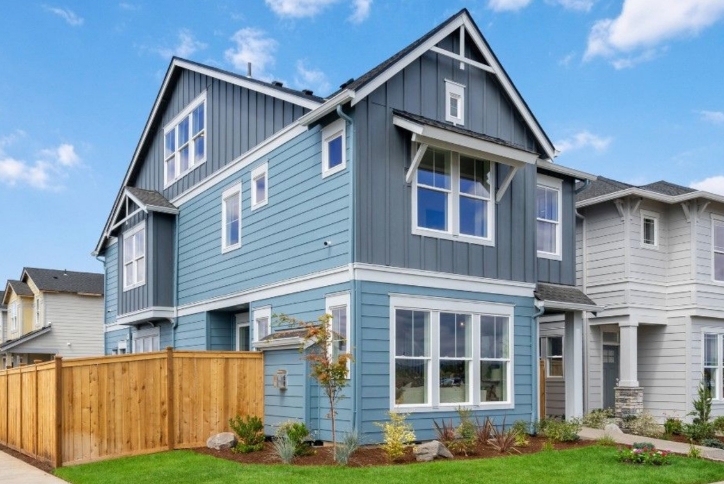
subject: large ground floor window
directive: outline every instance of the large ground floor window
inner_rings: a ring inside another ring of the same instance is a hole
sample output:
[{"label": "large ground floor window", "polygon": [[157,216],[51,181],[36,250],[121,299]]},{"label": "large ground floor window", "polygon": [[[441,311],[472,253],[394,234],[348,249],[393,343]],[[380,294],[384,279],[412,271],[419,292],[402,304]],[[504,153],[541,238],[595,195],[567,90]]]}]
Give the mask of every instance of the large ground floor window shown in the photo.
[{"label": "large ground floor window", "polygon": [[703,338],[703,377],[704,381],[708,386],[711,392],[712,399],[717,400],[722,400],[722,380],[724,376],[723,365],[724,354],[722,348],[724,334],[704,333]]},{"label": "large ground floor window", "polygon": [[512,403],[512,372],[513,306],[433,298],[423,298],[411,296],[391,296],[391,337],[392,347],[391,378],[392,406],[400,408],[432,408],[466,406],[484,407]]}]

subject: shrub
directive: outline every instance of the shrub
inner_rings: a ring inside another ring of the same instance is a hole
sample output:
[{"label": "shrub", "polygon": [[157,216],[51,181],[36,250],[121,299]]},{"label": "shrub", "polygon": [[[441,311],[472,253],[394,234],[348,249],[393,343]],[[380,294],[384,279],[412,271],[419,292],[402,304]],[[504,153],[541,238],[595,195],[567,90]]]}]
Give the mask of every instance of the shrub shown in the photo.
[{"label": "shrub", "polygon": [[683,431],[683,424],[682,420],[678,418],[670,417],[665,420],[664,427],[664,433],[670,435],[682,435]]},{"label": "shrub", "polygon": [[308,455],[311,451],[309,444],[310,432],[303,422],[287,421],[280,425],[277,431],[277,437],[286,436],[294,447],[294,455],[297,456]]},{"label": "shrub", "polygon": [[713,421],[712,424],[714,427],[715,431],[720,432],[724,432],[724,416],[718,416],[720,417],[716,417]]},{"label": "shrub", "polygon": [[457,440],[451,443],[452,447],[452,451],[467,455],[475,449],[476,441],[476,426],[471,417],[471,411],[460,408],[456,409],[460,419],[460,423],[456,430]]},{"label": "shrub", "polygon": [[683,424],[683,435],[693,442],[700,442],[704,440],[713,438],[715,434],[713,423],[708,422],[698,422],[700,423]]},{"label": "shrub", "polygon": [[414,431],[411,425],[405,421],[407,415],[402,413],[388,412],[390,422],[376,423],[376,425],[382,428],[384,443],[382,447],[387,455],[389,460],[393,461],[403,456],[406,448],[416,440]]},{"label": "shrub", "polygon": [[493,426],[493,432],[492,439],[490,442],[493,447],[501,453],[508,453],[514,450],[520,452],[515,448],[516,444],[516,438],[518,434],[511,428],[506,431],[505,422],[504,420],[499,431]]},{"label": "shrub", "polygon": [[648,446],[644,448],[638,448],[634,447],[629,449],[620,449],[618,455],[618,460],[625,463],[651,465],[667,465],[671,463],[670,460],[669,453],[665,451],[657,450],[650,443],[643,443]]},{"label": "shrub", "polygon": [[724,449],[724,443],[718,439],[714,438],[710,438],[706,439],[702,439],[699,443],[701,445],[707,447],[719,449]]},{"label": "shrub", "polygon": [[597,445],[604,446],[615,446],[616,442],[612,437],[607,434],[604,435],[604,436],[600,438],[596,441]]},{"label": "shrub", "polygon": [[287,434],[282,434],[275,437],[273,441],[273,447],[277,456],[281,459],[283,463],[290,464],[294,458],[296,449],[295,445],[292,441]]},{"label": "shrub", "polygon": [[517,433],[516,431],[515,440],[515,446],[518,447],[526,447],[530,445],[530,441],[528,438],[528,434],[526,433]]},{"label": "shrub", "polygon": [[647,412],[644,412],[638,416],[631,417],[624,419],[624,429],[630,433],[641,436],[654,438],[656,437],[660,437],[662,433],[662,428],[651,414]]},{"label": "shrub", "polygon": [[552,442],[551,441],[547,441],[545,442],[544,442],[541,448],[542,451],[546,452],[555,450],[555,448]]},{"label": "shrub", "polygon": [[236,417],[229,419],[229,425],[238,438],[238,442],[234,450],[235,452],[246,453],[262,450],[265,438],[263,423],[259,417],[249,415],[243,418],[238,415]]},{"label": "shrub", "polygon": [[703,379],[700,382],[697,393],[697,397],[693,401],[694,410],[688,414],[694,416],[693,422],[694,424],[709,423],[711,408],[712,397],[710,388]]},{"label": "shrub", "polygon": [[343,436],[341,442],[338,442],[337,446],[334,450],[335,454],[335,461],[343,465],[348,465],[350,459],[352,455],[360,446],[360,439],[358,434],[355,430],[351,432],[346,432]]},{"label": "shrub", "polygon": [[530,423],[526,421],[522,420],[516,420],[511,427],[513,431],[520,435],[530,435],[529,429],[530,431]]},{"label": "shrub", "polygon": [[538,431],[544,436],[555,442],[571,442],[579,440],[578,434],[582,427],[579,420],[573,419],[566,421],[554,418],[542,419],[538,424]]},{"label": "shrub", "polygon": [[604,429],[606,425],[613,422],[615,416],[613,409],[608,408],[606,409],[595,409],[583,416],[581,423],[583,426],[597,429]]},{"label": "shrub", "polygon": [[635,442],[637,443],[633,443],[632,448],[634,449],[638,449],[646,451],[651,451],[655,449],[655,445],[649,442]]},{"label": "shrub", "polygon": [[699,459],[702,457],[701,452],[701,450],[692,444],[691,444],[689,448],[689,450],[687,454],[687,457],[695,459]]},{"label": "shrub", "polygon": [[479,445],[486,445],[488,444],[494,430],[492,422],[488,416],[482,424],[482,426],[476,416],[476,423],[475,436],[476,440]]},{"label": "shrub", "polygon": [[440,425],[435,419],[433,422],[437,436],[437,439],[447,447],[456,439],[456,432],[451,420],[451,418],[447,424],[444,419],[443,419]]}]

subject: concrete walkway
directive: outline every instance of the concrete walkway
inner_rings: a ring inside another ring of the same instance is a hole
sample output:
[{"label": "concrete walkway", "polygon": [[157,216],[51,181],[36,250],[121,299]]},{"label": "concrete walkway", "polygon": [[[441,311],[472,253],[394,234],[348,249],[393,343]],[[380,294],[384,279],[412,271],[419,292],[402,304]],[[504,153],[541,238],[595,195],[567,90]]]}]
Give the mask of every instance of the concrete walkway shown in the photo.
[{"label": "concrete walkway", "polygon": [[46,484],[67,484],[67,482],[59,478],[47,473],[4,452],[0,451],[0,483]]}]

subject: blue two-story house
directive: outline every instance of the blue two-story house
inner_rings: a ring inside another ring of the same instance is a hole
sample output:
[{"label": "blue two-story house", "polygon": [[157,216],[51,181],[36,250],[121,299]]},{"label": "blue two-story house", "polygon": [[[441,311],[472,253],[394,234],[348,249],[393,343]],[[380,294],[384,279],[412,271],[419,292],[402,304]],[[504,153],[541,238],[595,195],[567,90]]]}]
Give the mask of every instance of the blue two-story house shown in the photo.
[{"label": "blue two-story house", "polygon": [[[298,333],[272,325],[275,313],[312,321],[325,312],[332,315],[333,331],[346,337],[339,349],[354,355],[337,428],[342,431],[357,429],[370,441],[379,440],[378,422],[391,410],[409,413],[419,439],[433,438],[433,419],[451,418],[461,406],[482,417],[534,420],[538,417],[538,317],[545,311],[566,312],[566,371],[572,371],[567,396],[571,413],[582,412],[581,360],[583,312],[596,306],[575,287],[574,182],[594,177],[553,163],[555,149],[465,9],[327,98],[176,58],[170,65],[95,252],[105,260],[107,302],[105,341],[107,353],[152,351],[167,347],[201,350],[259,350],[265,353],[265,423],[270,434],[275,424],[293,417],[304,421],[326,441],[331,437],[323,401],[300,358]],[[286,387],[278,386],[277,371],[286,373]]]}]

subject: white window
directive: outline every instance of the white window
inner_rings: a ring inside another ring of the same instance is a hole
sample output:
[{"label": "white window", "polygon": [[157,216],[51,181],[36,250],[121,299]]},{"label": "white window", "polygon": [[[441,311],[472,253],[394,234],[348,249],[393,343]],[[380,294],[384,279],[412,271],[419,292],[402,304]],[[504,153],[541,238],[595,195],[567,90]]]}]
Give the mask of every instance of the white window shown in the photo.
[{"label": "white window", "polygon": [[141,222],[123,235],[123,252],[124,274],[124,291],[140,286],[145,284],[146,265],[145,256],[146,247],[145,226],[145,222]]},{"label": "white window", "polygon": [[267,306],[267,307],[258,308],[254,310],[254,341],[256,342],[260,341],[271,333],[271,307]]},{"label": "white window", "polygon": [[[133,353],[140,353],[151,352],[160,350],[160,328],[154,328],[139,330],[133,335]],[[119,354],[120,352],[120,345],[119,347]]]},{"label": "white window", "polygon": [[464,125],[464,109],[465,101],[464,97],[465,89],[464,85],[445,79],[446,93],[446,120],[456,125]]},{"label": "white window", "polygon": [[713,261],[713,280],[724,282],[724,218],[712,218],[712,227],[713,235],[712,233]]},{"label": "white window", "polygon": [[323,178],[331,175],[345,169],[346,165],[346,161],[345,120],[339,119],[324,127],[322,131],[322,174]]},{"label": "white window", "polygon": [[42,313],[42,300],[37,296],[34,301],[34,322],[36,327],[41,326],[43,322]]},{"label": "white window", "polygon": [[641,241],[642,247],[651,248],[657,248],[659,245],[659,216],[655,213],[642,210],[641,213]]},{"label": "white window", "polygon": [[470,406],[481,408],[513,408],[512,349],[513,334],[512,329],[513,310],[512,306],[409,296],[391,296],[391,336],[393,356],[391,363],[391,406],[409,411]]},{"label": "white window", "polygon": [[539,257],[557,259],[561,259],[561,217],[562,195],[562,180],[542,175],[538,175],[538,180],[536,196],[537,214],[537,252]]},{"label": "white window", "polygon": [[10,304],[10,330],[15,333],[18,329],[18,314],[17,301],[15,301]]},{"label": "white window", "polygon": [[254,210],[268,204],[268,165],[266,163],[254,169],[251,173],[251,209]]},{"label": "white window", "polygon": [[[335,362],[340,354],[352,353],[351,340],[350,315],[350,296],[348,292],[343,294],[331,295],[326,297],[326,307],[325,312],[332,316],[331,321],[331,356]],[[348,371],[350,367],[348,364]]]},{"label": "white window", "polygon": [[477,159],[452,152],[429,147],[424,153],[413,182],[413,233],[481,244],[492,245],[494,241],[494,204],[492,199],[494,191],[494,178],[493,165],[490,161]]},{"label": "white window", "polygon": [[546,376],[549,378],[556,378],[564,376],[563,369],[563,336],[557,336],[555,337],[551,337],[543,338],[546,366]]},{"label": "white window", "polygon": [[703,377],[705,384],[710,388],[712,399],[719,400],[723,399],[722,384],[722,379],[724,375],[722,364],[724,353],[722,353],[722,342],[724,338],[724,334],[703,333],[703,344],[704,348],[703,355]]},{"label": "white window", "polygon": [[236,322],[236,351],[250,351],[250,335],[249,312],[244,313],[240,313],[235,316]]},{"label": "white window", "polygon": [[241,184],[229,188],[222,193],[222,216],[221,221],[222,253],[241,247]]},{"label": "white window", "polygon": [[206,161],[206,145],[205,141],[206,131],[206,92],[195,100],[164,128],[164,159],[165,187],[170,186],[173,182],[187,174],[193,169]]}]

